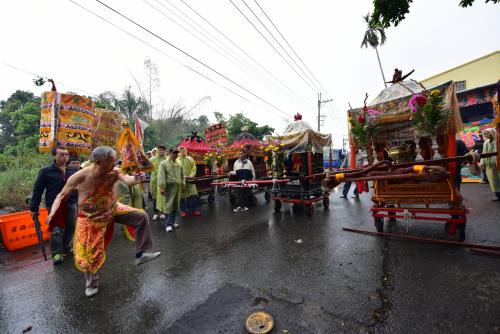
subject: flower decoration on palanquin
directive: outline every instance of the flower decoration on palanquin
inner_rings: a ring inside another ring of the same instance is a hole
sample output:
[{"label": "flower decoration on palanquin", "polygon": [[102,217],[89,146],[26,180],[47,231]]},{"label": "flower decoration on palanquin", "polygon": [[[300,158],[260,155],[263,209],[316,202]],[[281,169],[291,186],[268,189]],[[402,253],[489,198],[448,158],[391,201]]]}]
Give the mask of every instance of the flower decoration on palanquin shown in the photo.
[{"label": "flower decoration on palanquin", "polygon": [[408,103],[408,106],[411,110],[413,114],[412,116],[413,126],[423,133],[426,133],[432,136],[436,136],[441,128],[442,128],[446,125],[451,112],[450,110],[445,111],[443,110],[442,95],[439,89],[435,89],[429,92],[431,93],[413,95]]},{"label": "flower decoration on palanquin", "polygon": [[284,144],[280,143],[280,141],[276,139],[271,143],[265,143],[262,147],[264,151],[264,160],[269,167],[272,167],[274,161],[275,167],[280,169],[280,170],[284,168],[285,160],[286,153],[284,149]]},{"label": "flower decoration on palanquin", "polygon": [[214,158],[217,163],[218,167],[223,166],[226,160],[226,155],[222,150],[218,149],[215,153],[215,157]]},{"label": "flower decoration on palanquin", "polygon": [[414,94],[410,99],[408,105],[408,106],[413,113],[417,112],[419,108],[425,105],[427,101],[427,96],[423,94]]},{"label": "flower decoration on palanquin", "polygon": [[215,161],[216,153],[214,152],[207,152],[209,153],[205,153],[204,157],[204,161],[207,167],[211,168],[213,165]]}]

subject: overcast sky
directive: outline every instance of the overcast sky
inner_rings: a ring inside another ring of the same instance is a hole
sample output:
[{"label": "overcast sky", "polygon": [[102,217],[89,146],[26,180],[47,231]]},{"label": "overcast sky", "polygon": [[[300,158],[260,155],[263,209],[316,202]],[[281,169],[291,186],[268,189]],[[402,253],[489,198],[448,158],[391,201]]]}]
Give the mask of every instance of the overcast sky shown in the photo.
[{"label": "overcast sky", "polygon": [[[17,89],[29,90],[37,94],[49,87],[39,88],[32,83],[34,75],[9,67],[3,63],[56,80],[59,92],[72,91],[86,95],[109,91],[119,92],[130,85],[137,90],[133,75],[147,88],[143,62],[148,56],[159,68],[160,87],[155,93],[155,108],[167,107],[179,101],[189,107],[202,97],[210,96],[211,100],[200,106],[193,116],[204,114],[214,121],[213,110],[227,115],[241,112],[261,125],[270,124],[279,134],[298,111],[316,128],[318,85],[322,85],[324,99],[333,98],[334,102],[325,104],[322,110],[326,117],[322,132],[333,134],[334,146],[340,147],[347,130],[346,112],[349,101],[353,107],[362,105],[365,92],[373,98],[384,88],[374,49],[359,48],[366,26],[361,17],[373,9],[371,0],[342,1],[286,0],[244,0],[302,68],[298,69],[254,17],[242,0],[232,0],[304,79],[300,78],[233,5],[229,0],[101,0],[106,4],[130,18],[232,81],[226,79],[93,0],[73,0],[153,46],[156,50],[121,31],[67,0],[5,0],[0,2],[0,41],[3,49],[0,55],[0,99],[6,99]],[[500,5],[484,4],[483,0],[466,9],[458,8],[458,0],[415,0],[406,19],[397,27],[386,30],[388,41],[379,51],[386,78],[390,81],[394,67],[402,68],[404,73],[415,68],[412,78],[419,80],[496,50],[500,50]],[[256,4],[258,3],[314,76],[314,83],[309,82],[310,74],[287,46]],[[190,6],[255,60],[257,64],[195,14],[186,4]],[[172,11],[203,32],[203,36],[175,16]],[[174,23],[167,16],[183,24],[194,36]],[[188,18],[203,26],[202,30]],[[197,70],[202,76],[187,68]]]}]

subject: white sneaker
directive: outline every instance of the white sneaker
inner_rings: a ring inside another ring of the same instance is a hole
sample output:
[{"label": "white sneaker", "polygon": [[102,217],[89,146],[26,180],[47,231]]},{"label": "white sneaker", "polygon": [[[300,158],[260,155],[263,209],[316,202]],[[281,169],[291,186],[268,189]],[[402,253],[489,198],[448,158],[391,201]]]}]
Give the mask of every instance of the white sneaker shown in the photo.
[{"label": "white sneaker", "polygon": [[156,214],[155,213],[152,219],[154,221],[156,221],[158,219],[158,215]]},{"label": "white sneaker", "polygon": [[172,226],[167,226],[166,228],[166,232],[170,232],[174,230],[173,229]]},{"label": "white sneaker", "polygon": [[85,290],[85,294],[87,297],[91,297],[97,294],[98,292],[98,288],[96,287],[94,288],[86,288]]},{"label": "white sneaker", "polygon": [[174,223],[173,227],[176,229],[180,227],[181,226],[177,223]]},{"label": "white sneaker", "polygon": [[163,215],[160,215],[160,219],[164,220],[165,219],[165,215],[161,214]]},{"label": "white sneaker", "polygon": [[161,255],[161,252],[149,253],[144,252],[141,256],[140,258],[136,258],[135,260],[135,264],[138,265],[140,265],[144,263],[152,260],[156,258]]},{"label": "white sneaker", "polygon": [[240,210],[243,211],[248,211],[248,208],[246,207],[244,207]]},{"label": "white sneaker", "polygon": [[242,208],[240,207],[238,207],[234,209],[233,212],[238,212],[242,210]]}]

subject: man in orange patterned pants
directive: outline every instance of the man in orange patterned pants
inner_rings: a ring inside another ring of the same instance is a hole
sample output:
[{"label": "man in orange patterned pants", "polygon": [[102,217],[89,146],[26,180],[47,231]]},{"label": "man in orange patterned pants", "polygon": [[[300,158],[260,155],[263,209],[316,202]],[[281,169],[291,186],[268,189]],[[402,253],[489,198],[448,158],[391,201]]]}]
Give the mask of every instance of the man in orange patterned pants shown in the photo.
[{"label": "man in orange patterned pants", "polygon": [[139,265],[156,258],[161,254],[160,252],[152,253],[145,252],[152,247],[148,216],[145,212],[116,202],[116,196],[114,192],[114,185],[119,180],[131,185],[144,181],[145,177],[141,175],[130,176],[121,174],[119,170],[114,167],[116,159],[116,153],[111,147],[101,146],[93,150],[91,154],[92,166],[81,170],[70,177],[53,204],[51,213],[47,219],[50,226],[57,226],[60,222],[62,204],[74,190],[78,190],[78,216],[74,239],[75,266],[85,274],[86,280],[86,296],[90,297],[98,293],[98,280],[97,273],[104,263],[105,259],[105,249],[112,235],[114,222],[135,227],[136,247],[136,256],[135,263]]}]

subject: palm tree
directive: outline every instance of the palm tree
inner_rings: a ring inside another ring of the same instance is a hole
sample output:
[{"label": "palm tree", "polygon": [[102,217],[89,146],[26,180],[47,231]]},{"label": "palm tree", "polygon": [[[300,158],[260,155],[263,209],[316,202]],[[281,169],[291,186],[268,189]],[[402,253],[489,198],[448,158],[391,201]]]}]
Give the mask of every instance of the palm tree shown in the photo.
[{"label": "palm tree", "polygon": [[385,31],[383,25],[378,22],[370,22],[370,12],[367,15],[363,17],[367,25],[367,29],[365,32],[363,40],[360,47],[366,47],[370,46],[375,49],[379,65],[382,75],[385,87],[387,87],[386,81],[382,67],[377,47],[385,43],[386,39]]}]

